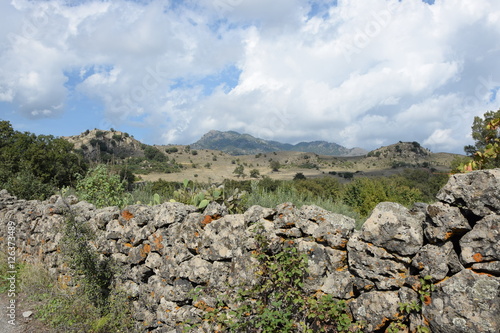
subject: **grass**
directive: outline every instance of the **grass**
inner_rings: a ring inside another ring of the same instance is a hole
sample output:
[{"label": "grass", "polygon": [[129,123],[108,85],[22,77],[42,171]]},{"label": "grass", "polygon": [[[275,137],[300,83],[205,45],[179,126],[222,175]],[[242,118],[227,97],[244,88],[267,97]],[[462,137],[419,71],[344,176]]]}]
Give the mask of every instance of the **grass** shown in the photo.
[{"label": "grass", "polygon": [[364,221],[359,214],[346,204],[329,199],[315,196],[314,197],[299,193],[294,187],[279,186],[275,191],[269,191],[258,187],[258,182],[252,182],[252,190],[248,197],[247,202],[247,206],[257,205],[269,208],[275,208],[276,206],[285,202],[290,202],[299,208],[305,205],[315,205],[331,212],[347,216],[356,220],[356,228],[359,229]]}]

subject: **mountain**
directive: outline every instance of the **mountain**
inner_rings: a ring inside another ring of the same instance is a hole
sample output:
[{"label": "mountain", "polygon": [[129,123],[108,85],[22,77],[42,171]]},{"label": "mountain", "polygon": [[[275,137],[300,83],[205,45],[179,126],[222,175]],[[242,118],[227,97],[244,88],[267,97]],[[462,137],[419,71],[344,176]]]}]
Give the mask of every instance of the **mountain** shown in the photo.
[{"label": "mountain", "polygon": [[78,135],[66,137],[63,138],[74,144],[74,148],[82,152],[86,159],[96,161],[105,161],[112,158],[113,155],[116,158],[135,157],[144,156],[144,145],[140,142],[132,137],[128,133],[112,130],[110,131],[94,129],[95,130],[88,130]]},{"label": "mountain", "polygon": [[271,152],[276,151],[286,151],[309,152],[323,155],[340,156],[356,156],[365,155],[367,151],[361,148],[355,148],[349,149],[335,143],[331,143],[324,141],[302,142],[294,145],[256,138],[248,134],[243,134],[233,131],[228,131],[224,132],[213,130],[202,136],[202,138],[190,146],[195,149],[208,149],[219,150],[234,155],[246,155]]}]

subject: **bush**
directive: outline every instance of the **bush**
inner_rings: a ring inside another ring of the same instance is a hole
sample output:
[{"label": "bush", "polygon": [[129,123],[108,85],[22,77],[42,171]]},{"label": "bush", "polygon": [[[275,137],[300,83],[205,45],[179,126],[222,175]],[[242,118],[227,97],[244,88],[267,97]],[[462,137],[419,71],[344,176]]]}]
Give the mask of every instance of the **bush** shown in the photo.
[{"label": "bush", "polygon": [[270,244],[269,240],[263,235],[263,228],[260,224],[254,227],[258,248],[252,253],[259,263],[257,269],[259,282],[252,286],[237,287],[235,299],[232,289],[225,295],[217,295],[217,307],[205,312],[204,320],[213,325],[214,331],[223,330],[233,332],[360,332],[362,327],[359,323],[354,323],[349,315],[345,301],[333,299],[330,295],[306,293],[303,288],[303,281],[308,277],[308,258],[306,254],[299,253],[292,241],[274,244]]},{"label": "bush", "polygon": [[81,199],[89,202],[95,205],[99,208],[109,206],[117,206],[121,207],[126,204],[124,185],[119,175],[111,175],[105,165],[98,165],[98,166],[90,170],[85,177],[80,177],[76,185],[76,189]]}]

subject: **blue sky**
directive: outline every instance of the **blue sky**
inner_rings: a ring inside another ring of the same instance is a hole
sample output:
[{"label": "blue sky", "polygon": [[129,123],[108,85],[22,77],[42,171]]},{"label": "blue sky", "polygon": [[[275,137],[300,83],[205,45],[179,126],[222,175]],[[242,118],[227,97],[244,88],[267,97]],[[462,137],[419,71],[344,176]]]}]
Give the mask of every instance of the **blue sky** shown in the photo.
[{"label": "blue sky", "polygon": [[149,144],[192,143],[210,130],[233,130],[268,139],[291,143],[303,141],[324,140],[350,147],[373,149],[400,141],[417,141],[433,151],[461,152],[464,145],[472,143],[470,128],[474,117],[499,108],[500,68],[500,2],[493,0],[468,1],[464,0],[337,0],[312,1],[306,0],[175,0],[114,0],[51,0],[43,1],[13,0],[0,2],[0,119],[9,120],[17,130],[60,136],[75,135],[92,128],[122,130]]}]

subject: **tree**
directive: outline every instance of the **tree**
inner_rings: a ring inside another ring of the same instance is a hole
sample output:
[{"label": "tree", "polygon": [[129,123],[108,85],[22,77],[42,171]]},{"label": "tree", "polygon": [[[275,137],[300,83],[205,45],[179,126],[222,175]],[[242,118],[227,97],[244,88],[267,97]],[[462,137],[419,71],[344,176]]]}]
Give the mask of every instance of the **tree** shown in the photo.
[{"label": "tree", "polygon": [[475,145],[469,145],[464,147],[464,150],[468,156],[473,156],[476,151],[480,151],[485,149],[488,144],[493,144],[498,137],[497,129],[489,127],[488,128],[488,124],[495,119],[500,118],[500,110],[495,112],[491,111],[486,112],[483,116],[484,118],[477,116],[474,119],[472,127],[472,137],[475,141]]},{"label": "tree", "polygon": [[81,198],[82,199],[95,205],[99,208],[109,206],[121,206],[125,205],[124,188],[124,183],[117,174],[111,174],[105,165],[99,165],[98,166],[90,170],[85,177],[81,177],[77,183],[76,188]]},{"label": "tree", "polygon": [[74,174],[85,173],[86,165],[83,161],[83,156],[74,152],[72,144],[65,140],[48,135],[36,135],[28,132],[22,133],[14,130],[8,121],[0,121],[0,188],[5,188],[11,193],[25,199],[43,199],[53,194],[56,188],[73,185],[76,180]]},{"label": "tree", "polygon": [[245,177],[244,171],[244,167],[243,165],[239,165],[234,169],[233,174],[235,174],[238,178],[241,177]]},{"label": "tree", "polygon": [[271,162],[270,160],[270,167],[272,170],[273,171],[278,172],[281,167],[281,165],[279,161],[272,160]]},{"label": "tree", "polygon": [[160,162],[164,162],[166,160],[166,156],[162,153],[155,147],[150,146],[146,146],[144,150],[145,157],[149,160]]},{"label": "tree", "polygon": [[258,169],[252,169],[250,172],[250,177],[253,178],[258,178],[260,177],[260,173]]},{"label": "tree", "polygon": [[296,173],[293,179],[294,180],[305,180],[306,178],[306,176],[302,173]]},{"label": "tree", "polygon": [[498,167],[500,166],[500,140],[499,136],[500,122],[500,110],[495,112],[491,111],[484,113],[484,119],[480,117],[475,117],[472,129],[472,136],[475,141],[475,146],[470,145],[464,147],[465,152],[470,156],[472,156],[472,160],[459,166],[457,170],[464,172],[480,169],[486,169]]}]

